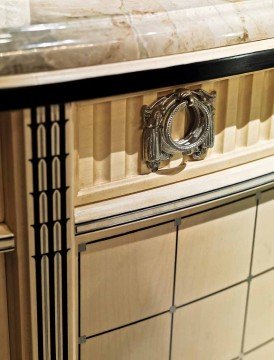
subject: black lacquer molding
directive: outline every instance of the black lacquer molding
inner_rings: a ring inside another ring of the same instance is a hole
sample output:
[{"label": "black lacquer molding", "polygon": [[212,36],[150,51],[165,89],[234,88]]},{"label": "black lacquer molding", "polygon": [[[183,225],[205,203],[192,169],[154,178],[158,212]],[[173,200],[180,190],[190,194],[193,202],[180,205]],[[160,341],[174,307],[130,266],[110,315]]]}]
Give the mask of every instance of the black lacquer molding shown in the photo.
[{"label": "black lacquer molding", "polygon": [[68,188],[66,184],[66,142],[65,131],[67,120],[65,116],[65,104],[55,106],[47,106],[40,108],[32,107],[31,112],[31,121],[30,125],[31,135],[32,157],[30,161],[32,165],[32,179],[33,189],[32,193],[34,218],[32,227],[34,231],[35,266],[36,282],[37,320],[38,344],[38,360],[50,359],[68,359],[68,330],[67,291],[67,254],[68,250],[67,243],[67,192]]},{"label": "black lacquer molding", "polygon": [[0,89],[0,110],[7,110],[23,108],[40,105],[83,100],[147,90],[163,87],[181,85],[192,82],[202,81],[256,71],[274,67],[274,49],[267,50],[213,60],[169,67],[115,75],[65,82],[61,83],[14,88]]}]

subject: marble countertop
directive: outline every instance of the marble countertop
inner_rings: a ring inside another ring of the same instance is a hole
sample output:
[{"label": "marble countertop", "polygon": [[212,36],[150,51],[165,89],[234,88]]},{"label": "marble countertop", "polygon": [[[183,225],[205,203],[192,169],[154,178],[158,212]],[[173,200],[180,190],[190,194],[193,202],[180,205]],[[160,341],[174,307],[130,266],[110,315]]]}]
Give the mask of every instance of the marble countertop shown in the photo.
[{"label": "marble countertop", "polygon": [[30,0],[30,7],[25,25],[0,29],[0,75],[23,74],[55,70],[75,68],[171,55],[246,43],[261,40],[274,38],[274,0],[135,0]]}]

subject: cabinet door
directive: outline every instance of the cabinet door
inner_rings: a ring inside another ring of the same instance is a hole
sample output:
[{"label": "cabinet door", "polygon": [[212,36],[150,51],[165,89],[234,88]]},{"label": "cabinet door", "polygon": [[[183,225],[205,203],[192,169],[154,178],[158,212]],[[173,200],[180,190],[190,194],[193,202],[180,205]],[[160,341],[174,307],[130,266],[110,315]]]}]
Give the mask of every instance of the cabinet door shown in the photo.
[{"label": "cabinet door", "polygon": [[274,189],[262,193],[259,202],[257,218],[256,231],[255,243],[254,250],[254,255],[252,271],[253,275],[274,267]]},{"label": "cabinet door", "polygon": [[6,286],[5,265],[5,261],[4,254],[0,254],[0,358],[4,360],[9,360],[10,358],[9,339],[8,316],[7,301]]},{"label": "cabinet door", "polygon": [[248,277],[251,258],[251,253],[254,231],[256,208],[256,197],[251,197],[239,201],[182,219],[182,223],[179,232],[176,288],[175,305],[181,305],[210,294],[244,280]]},{"label": "cabinet door", "polygon": [[87,340],[85,344],[81,345],[81,359],[86,360],[94,359],[97,360],[169,360],[169,347],[170,333],[171,317],[169,313],[163,315],[132,325],[123,328],[119,330],[112,331],[105,334]]},{"label": "cabinet door", "polygon": [[81,253],[81,272],[80,276],[81,298],[81,335],[90,336],[160,313],[169,309],[172,301],[175,255],[176,229],[173,222],[131,233],[126,235],[88,245],[86,252]]}]

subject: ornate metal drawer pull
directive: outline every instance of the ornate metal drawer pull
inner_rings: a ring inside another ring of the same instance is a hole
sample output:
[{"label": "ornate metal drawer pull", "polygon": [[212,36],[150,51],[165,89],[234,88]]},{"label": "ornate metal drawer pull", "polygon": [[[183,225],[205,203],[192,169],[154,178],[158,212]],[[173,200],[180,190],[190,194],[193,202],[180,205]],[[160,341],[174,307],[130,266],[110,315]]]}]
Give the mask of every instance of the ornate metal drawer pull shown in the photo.
[{"label": "ornate metal drawer pull", "polygon": [[[151,171],[157,171],[161,161],[170,159],[176,152],[192,156],[193,159],[200,160],[207,149],[214,146],[214,123],[213,119],[214,115],[213,99],[217,96],[215,92],[208,93],[203,90],[192,91],[183,89],[179,89],[170,95],[162,97],[157,100],[150,106],[145,105],[142,109],[143,125],[143,157]],[[183,139],[175,140],[172,138],[171,131],[174,118],[177,112],[185,109],[191,121],[191,128],[187,135]]]}]

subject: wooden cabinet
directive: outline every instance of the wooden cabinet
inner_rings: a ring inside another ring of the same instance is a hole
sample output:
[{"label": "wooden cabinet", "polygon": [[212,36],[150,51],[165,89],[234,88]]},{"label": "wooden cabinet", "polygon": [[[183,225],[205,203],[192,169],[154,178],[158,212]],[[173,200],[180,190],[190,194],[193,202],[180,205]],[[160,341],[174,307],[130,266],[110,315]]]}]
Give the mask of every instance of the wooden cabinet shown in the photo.
[{"label": "wooden cabinet", "polygon": [[[154,122],[149,133],[159,147],[150,147],[157,153],[160,170],[151,174],[142,156],[142,107],[180,88],[179,79],[166,88],[128,89],[128,93],[93,99],[76,98],[70,103],[51,104],[40,102],[29,107],[0,114],[0,251],[14,251],[0,256],[0,360],[72,360],[198,360],[273,359],[274,315],[274,237],[274,177],[273,68],[234,76],[224,77],[181,85],[185,89],[216,91],[215,112],[215,143],[213,147],[213,105],[202,102],[209,113],[196,110],[196,130],[202,131],[209,148],[206,155],[204,141],[168,159],[167,144],[157,142],[164,126]],[[165,113],[164,117],[178,116],[171,130],[174,139],[181,139],[187,127],[185,115],[181,113]],[[171,96],[181,96],[180,105],[174,100],[178,111],[184,104],[183,95],[180,91]],[[189,98],[187,108],[192,108],[194,100]]]}]

